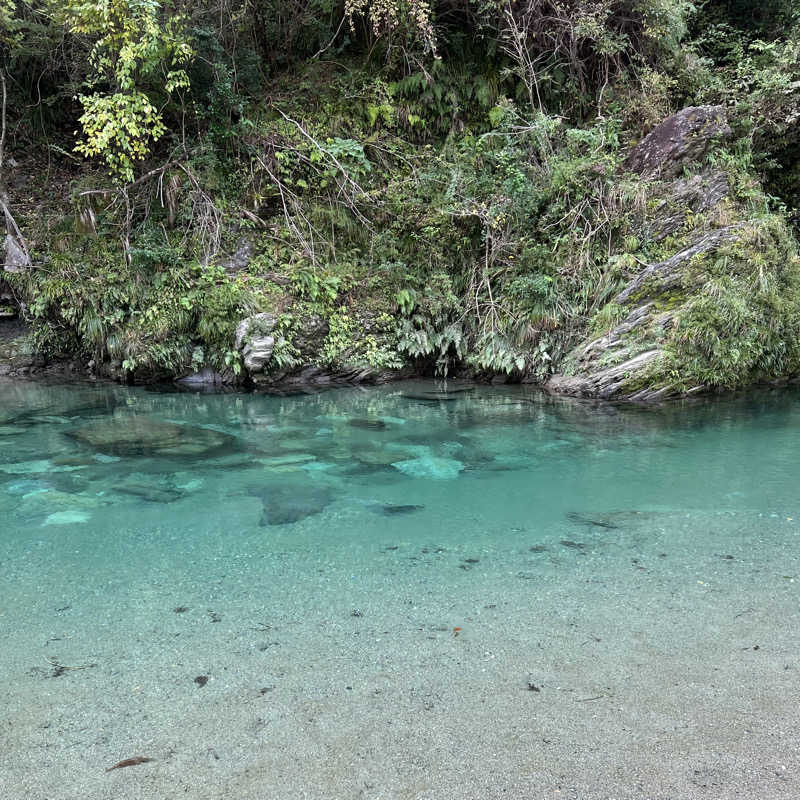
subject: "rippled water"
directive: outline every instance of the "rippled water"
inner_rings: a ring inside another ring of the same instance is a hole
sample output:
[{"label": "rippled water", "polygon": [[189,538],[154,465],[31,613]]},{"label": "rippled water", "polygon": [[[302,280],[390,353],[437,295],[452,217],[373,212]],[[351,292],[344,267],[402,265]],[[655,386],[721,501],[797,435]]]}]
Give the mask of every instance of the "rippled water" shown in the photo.
[{"label": "rippled water", "polygon": [[[538,766],[525,781],[519,744],[506,744],[502,781],[491,768],[481,777],[448,775],[446,754],[430,743],[474,741],[482,758],[491,745],[459,722],[454,689],[463,671],[486,670],[499,682],[485,697],[506,696],[510,707],[549,690],[565,704],[620,696],[633,660],[653,672],[635,699],[646,706],[667,680],[657,677],[659,659],[674,659],[673,642],[691,654],[740,618],[750,625],[730,647],[731,654],[751,648],[759,630],[770,629],[787,676],[794,668],[794,632],[773,618],[797,619],[796,596],[800,395],[790,390],[648,408],[559,400],[526,388],[413,383],[289,396],[178,393],[112,386],[0,383],[0,664],[6,682],[4,721],[10,738],[0,776],[3,797],[163,797],[181,774],[203,774],[181,797],[470,797],[527,796],[535,784],[555,794],[569,767]],[[644,770],[663,787],[621,791],[612,796],[694,796],[708,763],[666,779],[667,753]],[[391,691],[405,734],[385,733],[359,768],[330,761],[333,753],[356,752],[341,740],[377,737]],[[264,766],[266,741],[309,759],[300,780],[277,755]],[[615,748],[656,735],[658,724],[630,722]],[[566,796],[610,797],[584,776]],[[295,795],[266,785],[268,776],[306,781]],[[135,754],[155,761],[106,774],[104,768]],[[533,656],[544,640],[560,641],[561,655]],[[742,782],[730,767],[716,797]],[[551,724],[570,729],[566,704]],[[382,757],[395,764],[389,772],[371,769]],[[586,743],[609,723],[598,721],[598,730],[581,729]],[[267,710],[252,707],[266,697],[281,699]],[[425,739],[427,756],[416,754],[413,737]],[[591,653],[615,636],[617,647]],[[200,731],[205,713],[214,731]],[[66,780],[60,769],[79,762]]]}]

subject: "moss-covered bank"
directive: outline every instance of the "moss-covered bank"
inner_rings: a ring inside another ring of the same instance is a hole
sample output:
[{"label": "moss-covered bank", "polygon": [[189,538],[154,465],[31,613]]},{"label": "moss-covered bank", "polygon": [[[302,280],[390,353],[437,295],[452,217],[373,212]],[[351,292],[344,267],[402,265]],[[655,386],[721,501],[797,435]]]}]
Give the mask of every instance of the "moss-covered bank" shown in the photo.
[{"label": "moss-covered bank", "polygon": [[[159,63],[142,62],[133,74],[138,100],[160,98],[158,130],[114,128],[92,163],[76,158],[71,132],[80,120],[87,145],[100,130],[66,105],[37,120],[22,102],[33,89],[19,70],[41,62],[32,26],[19,27],[5,70],[17,69],[1,161],[0,190],[7,230],[0,313],[14,313],[30,327],[26,346],[36,358],[16,360],[9,369],[38,369],[42,360],[67,360],[94,374],[127,381],[182,379],[264,384],[288,381],[377,381],[411,373],[539,383],[559,392],[614,398],[651,399],[792,378],[800,368],[797,340],[800,299],[791,154],[800,143],[791,121],[800,113],[800,26],[790,3],[774,2],[775,25],[753,21],[715,1],[698,11],[681,0],[570,0],[554,28],[550,3],[532,0],[512,6],[428,7],[424,15],[390,25],[366,6],[341,10],[373,27],[348,26],[341,16],[299,18],[293,34],[281,40],[270,16],[241,22],[246,33],[219,29],[203,4],[180,34],[192,47],[181,54],[183,96],[157,83]],[[71,69],[85,78],[83,104],[106,102],[96,93],[115,80],[116,61],[99,77],[91,54],[107,40],[67,31],[75,47]],[[58,67],[49,67],[51,99],[71,83]]]}]

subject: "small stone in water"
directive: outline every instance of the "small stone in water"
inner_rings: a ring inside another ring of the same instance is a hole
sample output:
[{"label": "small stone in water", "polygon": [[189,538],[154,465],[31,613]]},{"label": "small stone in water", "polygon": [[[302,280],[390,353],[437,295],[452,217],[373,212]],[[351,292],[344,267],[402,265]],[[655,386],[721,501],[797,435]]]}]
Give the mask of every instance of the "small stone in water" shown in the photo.
[{"label": "small stone in water", "polygon": [[620,526],[612,522],[594,517],[590,517],[584,514],[576,512],[567,512],[566,517],[573,523],[610,529],[616,529]]},{"label": "small stone in water", "polygon": [[83,511],[75,510],[69,510],[65,511],[61,511],[50,514],[44,521],[43,525],[59,525],[79,523],[86,523],[90,518],[90,514]]},{"label": "small stone in water", "polygon": [[98,453],[93,456],[93,459],[99,463],[113,463],[118,462],[122,459],[117,456],[107,455],[102,453]]},{"label": "small stone in water", "polygon": [[388,516],[403,515],[415,512],[424,508],[424,505],[404,504],[383,504],[385,505],[378,504],[372,509],[378,513]]},{"label": "small stone in water", "polygon": [[353,427],[368,429],[376,429],[378,430],[386,428],[386,422],[379,419],[366,419],[357,418],[348,420],[348,424]]},{"label": "small stone in water", "polygon": [[575,542],[570,540],[561,540],[560,543],[565,547],[578,550],[582,550],[586,548],[587,545],[584,543]]}]

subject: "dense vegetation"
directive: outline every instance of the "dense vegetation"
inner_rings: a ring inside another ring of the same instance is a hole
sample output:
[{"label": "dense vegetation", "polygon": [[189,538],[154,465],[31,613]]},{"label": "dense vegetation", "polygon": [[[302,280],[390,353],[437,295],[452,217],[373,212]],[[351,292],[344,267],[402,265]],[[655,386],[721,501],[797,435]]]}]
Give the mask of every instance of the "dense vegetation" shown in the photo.
[{"label": "dense vegetation", "polygon": [[[275,315],[275,350],[267,371],[279,373],[310,360],[336,372],[357,364],[381,371],[412,363],[419,369],[545,379],[555,369],[578,369],[570,352],[582,338],[607,332],[627,314],[615,298],[641,266],[660,262],[704,232],[739,224],[743,235],[692,265],[692,283],[657,298],[663,308],[682,307],[667,327],[640,335],[658,339],[666,354],[646,377],[652,385],[728,387],[795,372],[800,362],[800,269],[794,236],[800,224],[800,14],[793,0],[705,0],[345,0],[226,0],[185,3],[180,0],[0,0],[0,78],[4,113],[0,151],[0,201],[7,225],[32,267],[5,276],[44,353],[78,355],[108,374],[140,378],[183,374],[207,364],[239,375],[243,362],[233,334],[240,319],[265,310]],[[714,167],[729,176],[730,196],[707,215],[684,209],[681,226],[664,238],[654,234],[654,214],[668,199],[667,187],[626,170],[624,156],[654,126],[678,108],[708,103],[725,107],[733,136],[716,143],[705,164],[688,165],[686,176]],[[323,341],[308,344],[309,321],[325,321]]]}]

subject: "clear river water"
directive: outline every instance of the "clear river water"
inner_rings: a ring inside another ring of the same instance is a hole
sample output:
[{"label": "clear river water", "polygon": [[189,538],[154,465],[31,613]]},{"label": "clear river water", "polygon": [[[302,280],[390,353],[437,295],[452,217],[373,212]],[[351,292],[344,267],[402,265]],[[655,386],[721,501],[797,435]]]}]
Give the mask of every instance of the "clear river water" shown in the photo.
[{"label": "clear river water", "polygon": [[0,382],[0,797],[10,800],[272,798],[787,798],[800,796],[800,713],[797,708],[800,568],[800,393],[790,388],[645,408],[557,399],[528,388],[414,382],[289,396],[165,391],[107,385]]}]

